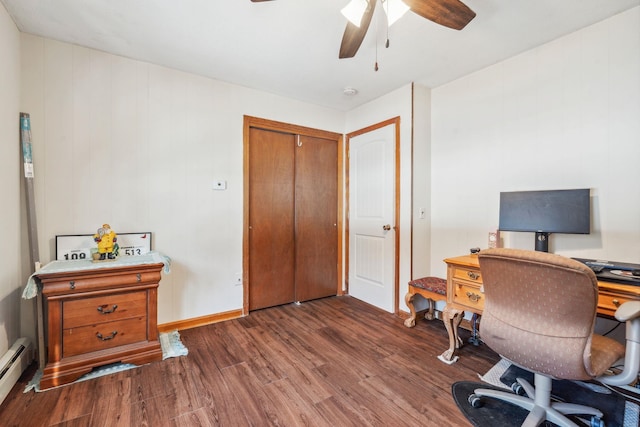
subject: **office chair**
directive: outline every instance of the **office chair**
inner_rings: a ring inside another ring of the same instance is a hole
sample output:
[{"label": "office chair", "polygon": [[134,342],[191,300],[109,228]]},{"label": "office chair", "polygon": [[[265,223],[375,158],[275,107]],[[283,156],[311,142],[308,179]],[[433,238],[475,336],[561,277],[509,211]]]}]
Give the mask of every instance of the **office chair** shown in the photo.
[{"label": "office chair", "polygon": [[494,398],[514,404],[530,412],[522,426],[537,426],[546,419],[560,426],[577,426],[565,414],[591,415],[591,426],[604,425],[601,411],[587,406],[550,401],[552,379],[595,380],[614,385],[629,384],[637,378],[640,355],[640,301],[632,301],[621,305],[616,312],[616,319],[626,322],[627,345],[624,370],[618,375],[605,375],[611,366],[625,355],[625,346],[614,340],[594,333],[598,296],[597,280],[592,270],[578,261],[554,254],[513,249],[497,248],[479,252],[479,259],[485,295],[485,303],[480,328],[483,340],[489,347],[514,364],[534,373],[534,387],[520,377],[512,387],[513,391],[524,390],[526,397],[515,393],[478,388],[469,397],[469,403],[475,407],[482,406],[482,398]]}]

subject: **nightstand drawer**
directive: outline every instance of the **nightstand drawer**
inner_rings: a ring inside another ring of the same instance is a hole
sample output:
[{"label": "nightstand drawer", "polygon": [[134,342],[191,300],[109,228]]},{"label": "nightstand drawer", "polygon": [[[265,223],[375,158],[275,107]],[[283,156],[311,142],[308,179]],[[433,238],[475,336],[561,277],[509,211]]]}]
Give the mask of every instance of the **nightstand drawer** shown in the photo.
[{"label": "nightstand drawer", "polygon": [[480,292],[480,287],[473,284],[468,284],[463,282],[455,281],[453,282],[454,288],[453,303],[457,305],[476,310],[483,310],[484,306],[484,293]]},{"label": "nightstand drawer", "polygon": [[454,280],[455,279],[469,281],[480,284],[482,284],[482,279],[481,274],[479,270],[471,269],[467,269],[458,267],[454,267],[452,276]]},{"label": "nightstand drawer", "polygon": [[138,287],[151,284],[156,286],[161,278],[160,270],[154,271],[150,269],[157,265],[149,264],[150,265],[139,266],[138,271],[130,272],[122,272],[123,268],[115,268],[113,270],[94,270],[87,274],[76,273],[74,272],[66,274],[60,273],[53,273],[46,277],[41,277],[40,280],[45,285],[43,289],[43,294],[50,298],[60,297],[87,292],[118,288],[123,289],[130,287]]},{"label": "nightstand drawer", "polygon": [[138,291],[136,292],[127,292],[88,298],[68,300],[63,302],[63,329],[76,328],[82,326],[107,322],[134,317],[146,316],[147,310],[147,291]]},{"label": "nightstand drawer", "polygon": [[128,344],[144,341],[147,339],[147,326],[146,317],[140,317],[105,323],[74,328],[65,329],[63,332],[62,342],[63,346],[63,357],[68,357],[116,347]]}]

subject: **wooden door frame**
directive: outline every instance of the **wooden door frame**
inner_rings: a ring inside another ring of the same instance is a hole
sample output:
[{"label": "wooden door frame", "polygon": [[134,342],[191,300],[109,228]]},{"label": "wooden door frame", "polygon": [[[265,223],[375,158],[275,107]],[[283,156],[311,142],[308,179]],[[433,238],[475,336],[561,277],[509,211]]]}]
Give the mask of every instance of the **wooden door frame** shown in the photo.
[{"label": "wooden door frame", "polygon": [[[395,124],[395,145],[394,152],[395,158],[394,164],[395,168],[394,199],[394,237],[395,241],[394,248],[394,300],[393,304],[395,314],[399,314],[399,259],[400,237],[400,116],[398,116],[347,134],[345,142],[347,157],[349,159],[350,142],[351,138],[391,125]],[[350,179],[349,170],[349,161],[347,161],[345,167],[346,172],[345,203],[345,207],[347,214],[345,229],[345,292],[348,293],[349,289],[349,247],[350,243],[349,236],[349,199],[350,201],[349,186]]]},{"label": "wooden door frame", "polygon": [[342,247],[344,231],[343,213],[344,185],[344,176],[342,172],[344,167],[343,153],[344,149],[342,134],[255,117],[244,115],[243,134],[243,270],[242,274],[243,292],[243,315],[245,316],[249,314],[249,215],[250,208],[249,201],[249,176],[250,166],[249,161],[250,129],[255,128],[291,134],[325,139],[337,142],[337,192],[337,252],[337,281],[336,286],[338,295],[342,295],[342,277],[343,267],[342,263],[343,251]]}]

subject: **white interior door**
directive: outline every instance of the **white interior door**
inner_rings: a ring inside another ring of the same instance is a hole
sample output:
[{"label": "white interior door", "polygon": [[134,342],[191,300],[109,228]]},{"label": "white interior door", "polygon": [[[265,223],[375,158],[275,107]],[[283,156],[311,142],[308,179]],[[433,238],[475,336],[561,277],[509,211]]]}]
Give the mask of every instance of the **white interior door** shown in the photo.
[{"label": "white interior door", "polygon": [[390,312],[394,312],[395,282],[395,202],[395,123],[354,137],[349,140],[349,295]]}]

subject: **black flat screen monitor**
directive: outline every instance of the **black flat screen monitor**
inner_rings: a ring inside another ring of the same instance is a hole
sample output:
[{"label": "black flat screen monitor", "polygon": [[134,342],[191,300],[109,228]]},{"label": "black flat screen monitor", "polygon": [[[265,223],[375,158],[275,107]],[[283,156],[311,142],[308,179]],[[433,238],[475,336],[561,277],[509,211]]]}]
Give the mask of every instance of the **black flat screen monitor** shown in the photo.
[{"label": "black flat screen monitor", "polygon": [[548,235],[552,233],[571,234],[590,234],[590,189],[572,189],[570,190],[528,191],[508,192],[500,192],[499,231],[536,232],[536,240],[535,249],[548,252]]}]

